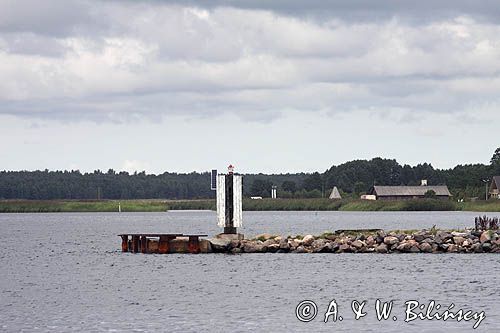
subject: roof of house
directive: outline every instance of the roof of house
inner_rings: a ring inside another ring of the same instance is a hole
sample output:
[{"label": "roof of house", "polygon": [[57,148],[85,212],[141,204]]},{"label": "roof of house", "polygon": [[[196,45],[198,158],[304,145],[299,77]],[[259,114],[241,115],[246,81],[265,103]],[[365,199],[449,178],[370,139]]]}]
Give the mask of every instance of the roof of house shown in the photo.
[{"label": "roof of house", "polygon": [[370,192],[371,194],[375,194],[378,196],[424,196],[426,192],[431,190],[435,192],[437,196],[452,196],[448,188],[445,184],[441,186],[374,186]]},{"label": "roof of house", "polygon": [[336,185],[332,190],[331,195],[330,193],[329,199],[340,199],[342,198],[338,189]]}]

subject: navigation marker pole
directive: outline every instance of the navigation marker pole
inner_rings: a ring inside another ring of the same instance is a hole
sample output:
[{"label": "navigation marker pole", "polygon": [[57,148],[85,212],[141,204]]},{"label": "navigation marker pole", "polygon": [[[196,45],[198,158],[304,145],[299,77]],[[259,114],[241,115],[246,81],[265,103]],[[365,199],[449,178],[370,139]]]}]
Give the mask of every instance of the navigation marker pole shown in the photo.
[{"label": "navigation marker pole", "polygon": [[243,239],[243,235],[237,233],[237,228],[242,226],[242,176],[240,175],[234,174],[234,166],[229,165],[227,174],[217,174],[216,179],[217,215],[219,227],[223,228],[223,233],[218,235],[219,238],[236,239]]},{"label": "navigation marker pole", "polygon": [[271,197],[272,199],[276,199],[277,197],[277,186],[275,185],[273,185],[271,191]]}]

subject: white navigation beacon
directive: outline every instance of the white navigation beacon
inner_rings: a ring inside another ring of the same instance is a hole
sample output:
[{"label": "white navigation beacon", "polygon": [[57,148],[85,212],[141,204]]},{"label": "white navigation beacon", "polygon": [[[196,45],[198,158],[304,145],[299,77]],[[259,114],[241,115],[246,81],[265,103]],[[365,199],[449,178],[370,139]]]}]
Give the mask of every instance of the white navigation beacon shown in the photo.
[{"label": "white navigation beacon", "polygon": [[242,176],[234,174],[234,166],[230,165],[227,174],[218,174],[216,177],[217,182],[216,187],[217,209],[217,214],[218,226],[224,228],[224,234],[237,234],[236,228],[242,227]]}]

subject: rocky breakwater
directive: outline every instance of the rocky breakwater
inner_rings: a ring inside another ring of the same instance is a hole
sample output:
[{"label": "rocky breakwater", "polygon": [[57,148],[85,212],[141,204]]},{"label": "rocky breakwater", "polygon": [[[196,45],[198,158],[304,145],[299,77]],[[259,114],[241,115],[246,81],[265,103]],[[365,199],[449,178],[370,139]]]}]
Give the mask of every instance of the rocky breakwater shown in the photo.
[{"label": "rocky breakwater", "polygon": [[500,253],[500,232],[491,230],[485,231],[474,231],[470,230],[460,231],[431,230],[417,231],[396,231],[388,232],[380,231],[368,233],[364,232],[357,232],[325,233],[318,236],[308,235],[304,236],[286,237],[265,234],[259,235],[253,239],[245,240],[210,239],[212,252],[231,253],[235,254],[242,253]]}]

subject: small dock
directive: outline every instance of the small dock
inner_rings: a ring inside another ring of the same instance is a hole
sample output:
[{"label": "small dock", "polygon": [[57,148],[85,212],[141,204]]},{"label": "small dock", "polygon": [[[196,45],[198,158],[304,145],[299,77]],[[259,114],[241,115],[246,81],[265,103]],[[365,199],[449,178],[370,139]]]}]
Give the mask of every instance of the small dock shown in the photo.
[{"label": "small dock", "polygon": [[154,253],[158,254],[179,253],[187,253],[196,254],[208,251],[207,246],[208,241],[204,239],[200,239],[200,237],[207,237],[207,235],[197,234],[122,234],[118,235],[122,240],[122,252],[143,253]]}]

